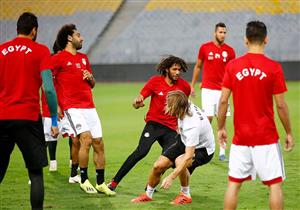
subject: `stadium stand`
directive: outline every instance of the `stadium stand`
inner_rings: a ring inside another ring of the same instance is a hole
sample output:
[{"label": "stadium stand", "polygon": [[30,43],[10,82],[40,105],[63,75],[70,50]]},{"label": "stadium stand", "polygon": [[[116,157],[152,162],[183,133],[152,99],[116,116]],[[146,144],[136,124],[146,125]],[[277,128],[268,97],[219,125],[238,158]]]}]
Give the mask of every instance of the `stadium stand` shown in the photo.
[{"label": "stadium stand", "polygon": [[300,2],[297,0],[287,0],[283,1],[277,0],[253,1],[241,0],[216,1],[193,0],[149,0],[145,7],[119,36],[115,38],[111,45],[101,51],[94,63],[99,64],[105,64],[156,63],[163,55],[172,54],[183,57],[189,62],[195,62],[199,47],[202,42],[211,41],[215,23],[222,22],[226,23],[228,30],[227,42],[234,47],[238,55],[243,54],[246,49],[243,43],[244,30],[245,25],[248,21],[258,19],[265,22],[269,30],[270,40],[266,52],[271,58],[281,61],[295,61],[300,60],[300,26],[299,22],[300,16]]},{"label": "stadium stand", "polygon": [[59,29],[63,24],[74,23],[81,32],[85,38],[82,52],[87,52],[97,38],[102,32],[122,3],[123,0],[107,0],[91,1],[79,0],[75,1],[41,0],[0,0],[0,32],[1,30],[0,42],[3,42],[16,36],[16,21],[18,17],[22,12],[29,11],[35,13],[39,18],[39,33],[37,41],[47,45],[51,49],[57,33]]}]

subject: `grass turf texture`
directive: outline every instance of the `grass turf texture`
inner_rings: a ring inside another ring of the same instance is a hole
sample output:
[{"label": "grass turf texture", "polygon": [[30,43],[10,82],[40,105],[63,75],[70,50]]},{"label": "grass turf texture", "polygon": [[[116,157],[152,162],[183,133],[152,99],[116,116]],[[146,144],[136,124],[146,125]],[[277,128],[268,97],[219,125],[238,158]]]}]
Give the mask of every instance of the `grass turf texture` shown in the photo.
[{"label": "grass turf texture", "polygon": [[[197,169],[193,174],[190,185],[193,203],[187,206],[173,207],[169,203],[179,193],[179,181],[175,180],[170,190],[161,190],[154,194],[154,202],[143,204],[133,204],[129,201],[143,192],[151,167],[160,154],[160,148],[158,144],[154,144],[148,156],[137,164],[122,181],[117,189],[117,197],[107,197],[102,194],[89,195],[81,191],[78,184],[68,184],[68,178],[70,173],[69,162],[69,148],[67,139],[61,139],[58,144],[57,151],[58,171],[49,173],[48,168],[44,168],[45,192],[44,209],[51,209],[128,209],[132,210],[137,209],[194,209],[213,210],[222,209],[224,193],[227,186],[227,163],[218,161],[218,148],[212,161],[208,164]],[[103,127],[106,157],[106,169],[105,173],[106,183],[110,180],[127,157],[135,148],[144,125],[143,119],[148,107],[149,100],[144,108],[135,111],[130,104],[144,83],[98,83],[94,90],[94,99]],[[30,209],[28,178],[20,151],[15,147],[6,176],[0,186],[0,209]],[[283,152],[287,178],[283,185],[285,200],[285,209],[290,210],[300,209],[298,200],[300,195],[300,154],[299,147],[297,144],[292,153]],[[252,182],[244,182],[240,193],[238,209],[268,209],[268,189],[257,180]],[[289,106],[295,141],[299,140],[300,127],[299,120],[300,82],[288,82],[289,92],[285,95]],[[90,153],[89,176],[91,183],[95,184],[95,173],[92,158],[92,150]],[[230,139],[233,133],[232,116],[226,121]],[[277,117],[277,125],[282,143],[285,136],[283,129]],[[199,91],[196,99],[192,99],[196,104],[200,105]],[[214,119],[213,124],[214,130],[216,130],[216,122]]]}]

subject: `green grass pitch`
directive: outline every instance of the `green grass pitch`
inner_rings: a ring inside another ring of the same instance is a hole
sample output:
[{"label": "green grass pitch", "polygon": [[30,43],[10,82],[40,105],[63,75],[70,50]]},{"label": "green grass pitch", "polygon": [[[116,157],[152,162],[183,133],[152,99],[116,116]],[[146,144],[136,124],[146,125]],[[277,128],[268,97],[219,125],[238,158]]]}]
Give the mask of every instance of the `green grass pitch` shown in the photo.
[{"label": "green grass pitch", "polygon": [[[173,207],[169,202],[178,194],[180,187],[177,179],[169,190],[161,190],[154,194],[154,202],[143,204],[131,204],[130,200],[143,192],[151,167],[160,154],[160,147],[155,143],[148,156],[138,163],[122,181],[117,189],[117,197],[107,197],[102,194],[88,195],[81,191],[78,184],[68,184],[69,170],[69,151],[67,139],[61,139],[58,144],[57,153],[58,171],[49,173],[48,168],[44,168],[45,192],[44,209],[90,209],[121,210],[125,209],[132,210],[137,209],[141,210],[148,209],[189,209],[217,210],[222,209],[224,192],[227,186],[227,164],[219,161],[216,154],[210,163],[197,169],[193,175],[190,184],[193,203],[187,206]],[[104,136],[106,159],[106,169],[105,173],[106,183],[110,180],[130,153],[135,149],[141,132],[144,126],[144,117],[148,108],[148,99],[146,107],[135,111],[130,105],[144,83],[98,83],[94,90],[94,100],[102,123]],[[300,209],[299,199],[300,195],[300,153],[298,143],[300,136],[300,113],[300,82],[288,82],[289,92],[285,95],[289,106],[296,146],[291,153],[283,152],[287,179],[283,185],[285,201],[285,209],[290,210]],[[15,210],[30,209],[28,177],[21,154],[15,147],[6,176],[0,186],[0,209],[4,210],[9,209]],[[268,189],[257,180],[253,182],[245,182],[240,193],[238,210],[268,209]],[[92,161],[92,151],[90,151],[89,177],[91,182],[95,184],[95,173]],[[231,139],[233,133],[232,116],[227,121],[228,130]],[[276,118],[281,140],[282,143],[285,135],[278,118]],[[199,89],[198,96],[193,101],[200,106]],[[216,129],[216,122],[214,119],[213,124],[214,132]],[[216,153],[218,155],[218,146]]]}]

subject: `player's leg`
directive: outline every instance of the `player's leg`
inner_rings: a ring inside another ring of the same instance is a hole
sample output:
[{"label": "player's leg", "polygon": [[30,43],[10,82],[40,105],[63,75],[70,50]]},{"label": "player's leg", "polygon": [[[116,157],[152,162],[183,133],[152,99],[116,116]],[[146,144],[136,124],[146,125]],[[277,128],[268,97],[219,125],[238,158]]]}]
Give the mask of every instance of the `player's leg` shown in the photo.
[{"label": "player's leg", "polygon": [[[219,104],[219,100],[221,96],[221,91],[215,90],[214,93],[214,100],[216,105],[215,114],[217,116]],[[228,159],[226,157],[226,150],[222,147],[220,145],[219,150],[219,160],[222,161],[228,162]],[[229,117],[230,115],[230,107],[228,103],[227,113],[226,111],[226,116]]]},{"label": "player's leg", "polygon": [[159,184],[160,180],[161,177],[164,172],[173,165],[173,162],[168,158],[162,155],[161,155],[158,160],[154,163],[154,166],[151,171],[148,180],[148,184],[145,193],[135,198],[130,201],[134,203],[147,202],[152,201],[153,194],[155,190],[155,187]]},{"label": "player's leg", "polygon": [[71,173],[69,179],[69,183],[79,183],[81,181],[81,177],[78,175],[79,159],[79,151],[80,147],[79,138],[77,137],[69,137],[69,143],[71,138],[71,144],[72,146],[70,147],[71,151]]},{"label": "player's leg", "polygon": [[32,209],[43,209],[44,191],[43,167],[47,166],[48,161],[47,158],[46,144],[43,129],[42,120],[40,119],[37,121],[19,120],[14,122],[14,127],[15,131],[13,135],[20,150],[23,156],[26,166],[28,169],[28,173],[31,183],[30,198]]},{"label": "player's leg", "polygon": [[49,154],[50,162],[49,171],[56,171],[57,169],[56,153],[57,143],[57,138],[53,138],[51,135],[51,118],[49,117],[43,117],[43,127],[46,143],[47,141],[47,145]]},{"label": "player's leg", "polygon": [[95,188],[99,193],[103,193],[109,196],[114,196],[116,193],[110,189],[108,187],[105,183],[104,175],[105,173],[105,158],[104,147],[104,143],[102,138],[95,138],[97,139],[93,139],[94,157],[94,162],[96,170],[96,184]]},{"label": "player's leg", "polygon": [[32,208],[36,210],[43,209],[44,191],[43,168],[36,169],[32,169],[28,168],[28,173],[30,181],[31,181],[30,200]]},{"label": "player's leg", "polygon": [[208,118],[210,122],[211,123],[215,114],[215,108],[214,95],[214,91],[209,89],[203,88],[201,90],[201,99],[202,109]]},{"label": "player's leg", "polygon": [[80,134],[79,135],[80,148],[78,153],[80,170],[81,178],[81,183],[84,183],[88,178],[87,169],[88,171],[89,154],[90,148],[92,144],[92,137],[90,132],[89,131],[85,131]]},{"label": "player's leg", "polygon": [[[9,135],[10,132],[8,128],[7,127],[9,122],[8,121],[0,120],[0,185],[5,175],[7,168],[8,167],[11,153],[13,151],[15,143],[13,139]],[[10,131],[13,132],[15,131]]]},{"label": "player's leg", "polygon": [[252,150],[252,154],[255,167],[256,167],[257,173],[260,178],[265,185],[269,186],[270,195],[269,196],[269,203],[270,209],[283,209],[283,200],[282,183],[285,178],[284,162],[283,161],[280,145],[278,142],[274,144],[255,146]]},{"label": "player's leg", "polygon": [[231,144],[230,150],[229,163],[229,169],[228,176],[229,180],[227,189],[225,194],[224,201],[224,209],[235,209],[237,208],[238,200],[238,194],[243,182],[247,180],[255,179],[256,175],[256,172],[252,158],[251,149],[250,147]]},{"label": "player's leg", "polygon": [[128,157],[117,172],[109,186],[110,188],[114,190],[122,179],[136,164],[137,163],[147,155],[151,148],[151,147],[156,140],[160,134],[161,130],[161,128],[160,124],[152,122],[148,122],[145,126],[140,138],[139,143],[137,147]]},{"label": "player's leg", "polygon": [[283,195],[282,188],[282,182],[278,182],[280,183],[276,183],[269,186],[270,193],[269,198],[269,206],[271,210],[282,210],[284,207]]},{"label": "player's leg", "polygon": [[224,203],[224,209],[229,210],[235,210],[237,208],[238,200],[238,194],[241,187],[242,183],[235,182],[229,181],[227,189],[225,194]]},{"label": "player's leg", "polygon": [[70,153],[69,152],[70,156],[70,168],[72,165],[72,146],[73,142],[71,137],[70,136],[68,141],[69,145],[69,149]]},{"label": "player's leg", "polygon": [[57,140],[55,141],[49,141],[48,144],[48,149],[50,160],[49,172],[50,171],[57,171],[57,167],[56,152],[57,144]]}]

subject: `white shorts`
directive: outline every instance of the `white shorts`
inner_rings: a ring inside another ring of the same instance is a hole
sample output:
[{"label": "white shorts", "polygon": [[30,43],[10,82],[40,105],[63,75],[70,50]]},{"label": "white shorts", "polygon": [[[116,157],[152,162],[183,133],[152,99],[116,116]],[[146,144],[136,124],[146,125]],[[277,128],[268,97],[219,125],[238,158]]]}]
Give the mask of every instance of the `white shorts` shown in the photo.
[{"label": "white shorts", "polygon": [[[47,142],[50,141],[56,141],[58,140],[58,136],[57,138],[54,138],[51,134],[52,121],[51,118],[47,117],[43,117],[43,127],[45,138],[45,139]],[[58,123],[58,127],[60,127],[59,121]]]},{"label": "white shorts", "polygon": [[61,122],[61,132],[63,136],[68,136],[75,137],[84,132],[89,131],[91,132],[92,138],[101,138],[102,136],[102,128],[101,123],[96,110],[95,108],[85,109],[84,109],[71,108],[65,111],[64,112],[64,117]]},{"label": "white shorts", "polygon": [[[203,88],[202,89],[201,94],[202,106],[202,110],[205,112],[206,116],[217,116],[218,110],[219,102],[221,95],[221,90],[214,90]],[[227,111],[226,116],[230,116],[230,107],[228,103],[228,107]]]},{"label": "white shorts", "polygon": [[284,181],[285,177],[284,165],[281,151],[279,143],[275,143],[275,144],[255,146],[243,146],[231,144],[229,160],[229,180],[235,182],[242,182],[249,179],[256,180],[256,173],[265,185],[270,185],[279,182]]}]

